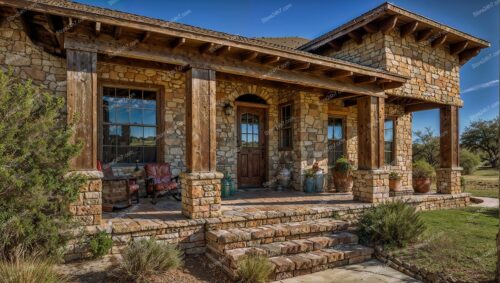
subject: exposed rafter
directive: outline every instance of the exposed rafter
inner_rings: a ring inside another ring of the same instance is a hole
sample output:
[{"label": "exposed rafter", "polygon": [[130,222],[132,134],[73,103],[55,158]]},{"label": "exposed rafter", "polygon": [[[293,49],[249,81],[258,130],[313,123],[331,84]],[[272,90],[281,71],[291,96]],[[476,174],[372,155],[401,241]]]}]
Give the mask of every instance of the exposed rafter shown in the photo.
[{"label": "exposed rafter", "polygon": [[362,40],[362,36],[358,31],[354,31],[354,30],[350,32],[349,31],[348,36],[352,39],[359,45],[362,43],[363,39]]},{"label": "exposed rafter", "polygon": [[376,82],[377,78],[376,77],[366,76],[362,76],[360,77],[355,77],[354,79],[354,83],[358,85],[362,85],[369,84]]},{"label": "exposed rafter", "polygon": [[182,37],[178,37],[180,38],[176,38],[170,42],[170,48],[173,49],[177,48],[185,44],[186,42],[186,38]]},{"label": "exposed rafter", "polygon": [[426,29],[417,32],[415,37],[417,42],[421,42],[426,40],[430,38],[433,32],[433,30],[431,29]]},{"label": "exposed rafter", "polygon": [[458,43],[452,44],[450,46],[450,53],[451,55],[455,55],[460,53],[462,52],[468,47],[469,43],[468,41],[463,41]]},{"label": "exposed rafter", "polygon": [[241,60],[244,62],[252,60],[256,58],[260,54],[257,52],[246,52],[241,55]]},{"label": "exposed rafter", "polygon": [[400,36],[403,37],[404,37],[415,32],[418,27],[419,23],[418,21],[414,21],[414,22],[407,23],[400,27]]},{"label": "exposed rafter", "polygon": [[459,54],[459,59],[461,65],[470,59],[480,53],[481,48],[477,47],[475,48],[468,49],[460,53]]},{"label": "exposed rafter", "polygon": [[448,35],[449,34],[442,34],[431,42],[431,46],[432,48],[436,48],[441,46],[446,42]]},{"label": "exposed rafter", "polygon": [[210,52],[211,49],[212,51],[215,45],[215,43],[207,43],[203,44],[199,49],[199,51],[202,55],[203,54]]},{"label": "exposed rafter", "polygon": [[151,37],[152,33],[148,31],[147,31],[143,33],[140,38],[139,41],[143,43],[144,42],[145,42]]},{"label": "exposed rafter", "polygon": [[216,55],[219,56],[224,54],[230,51],[231,49],[231,47],[229,46],[222,46],[218,48],[217,49],[215,52]]},{"label": "exposed rafter", "polygon": [[279,62],[281,58],[278,56],[264,56],[261,61],[264,64],[273,64]]},{"label": "exposed rafter", "polygon": [[123,32],[123,31],[122,27],[118,26],[115,26],[113,34],[113,37],[117,40],[119,40],[120,39]]},{"label": "exposed rafter", "polygon": [[354,73],[349,71],[340,70],[336,70],[327,73],[328,76],[334,79],[344,78],[346,77],[350,77],[354,75]]},{"label": "exposed rafter", "polygon": [[397,15],[393,15],[388,18],[384,20],[380,23],[380,31],[383,31],[381,32],[386,33],[390,31],[395,28],[396,25],[398,20],[398,16]]},{"label": "exposed rafter", "polygon": [[335,51],[340,51],[342,47],[342,42],[337,41],[333,40],[328,43],[329,47],[330,47]]},{"label": "exposed rafter", "polygon": [[379,26],[374,23],[369,23],[365,25],[364,24],[363,28],[366,32],[371,33],[377,33],[379,30]]},{"label": "exposed rafter", "polygon": [[100,36],[101,32],[101,22],[96,22],[95,25],[95,34],[97,37]]},{"label": "exposed rafter", "polygon": [[302,63],[298,63],[290,64],[289,70],[305,70],[310,68],[311,64],[308,62],[300,62]]}]

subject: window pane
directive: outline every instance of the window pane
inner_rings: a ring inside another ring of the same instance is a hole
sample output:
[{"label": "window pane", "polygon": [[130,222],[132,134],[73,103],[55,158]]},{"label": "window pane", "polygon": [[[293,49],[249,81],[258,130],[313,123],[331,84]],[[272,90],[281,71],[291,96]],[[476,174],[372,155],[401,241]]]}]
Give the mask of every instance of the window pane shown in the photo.
[{"label": "window pane", "polygon": [[132,153],[129,147],[118,147],[117,150],[116,162],[119,163],[130,163],[130,156]]},{"label": "window pane", "polygon": [[130,145],[133,146],[142,146],[144,133],[143,132],[143,127],[137,127],[133,126],[129,128],[131,128],[130,135]]},{"label": "window pane", "polygon": [[258,134],[259,132],[259,125],[258,123],[254,123],[253,126],[253,134]]},{"label": "window pane", "polygon": [[156,119],[156,111],[154,110],[145,110],[147,109],[143,110],[143,124],[146,125],[155,125],[157,124]]},{"label": "window pane", "polygon": [[123,89],[119,88],[117,89],[116,90],[116,96],[115,103],[118,105],[122,107],[130,105],[129,104],[129,90],[127,89]]},{"label": "window pane", "polygon": [[143,158],[143,148],[141,147],[132,147],[130,148],[129,163],[142,162]]},{"label": "window pane", "polygon": [[116,126],[116,143],[113,143],[117,145],[122,145],[124,146],[129,144],[129,140],[130,132],[129,133],[130,127],[128,126]]},{"label": "window pane", "polygon": [[246,134],[247,132],[247,124],[243,122],[241,124],[241,132],[242,134]]},{"label": "window pane", "polygon": [[142,91],[140,90],[132,90],[134,89],[130,90],[130,107],[136,108],[137,107],[142,107]]},{"label": "window pane", "polygon": [[125,124],[129,124],[130,120],[129,117],[130,109],[126,108],[116,108],[116,123]]},{"label": "window pane", "polygon": [[335,140],[339,140],[343,139],[343,126],[342,119],[335,119],[334,122],[334,138]]},{"label": "window pane", "polygon": [[144,149],[143,147],[144,155],[144,163],[150,163],[155,162],[157,161],[156,150],[157,152],[156,147],[145,147]]},{"label": "window pane", "polygon": [[393,120],[385,120],[385,123],[384,128],[385,126],[384,135],[384,140],[387,141],[393,141],[394,137],[393,136],[394,131],[393,124]]},{"label": "window pane", "polygon": [[144,145],[151,146],[156,146],[156,128],[152,127],[144,127]]},{"label": "window pane", "polygon": [[104,164],[112,162],[115,157],[114,151],[114,147],[108,146],[104,146],[103,149],[103,162]]},{"label": "window pane", "polygon": [[144,91],[143,95],[144,99],[142,102],[143,102],[143,107],[145,108],[152,109],[156,109],[156,92],[152,91]]},{"label": "window pane", "polygon": [[142,118],[143,112],[142,114],[142,109],[141,109],[134,108],[130,109],[130,123],[133,124],[141,124],[143,123]]}]

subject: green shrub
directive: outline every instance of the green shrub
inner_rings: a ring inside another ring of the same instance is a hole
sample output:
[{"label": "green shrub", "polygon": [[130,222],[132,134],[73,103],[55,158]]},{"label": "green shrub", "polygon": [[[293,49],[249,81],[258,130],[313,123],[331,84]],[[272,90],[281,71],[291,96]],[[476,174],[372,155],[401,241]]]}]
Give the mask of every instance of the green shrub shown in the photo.
[{"label": "green shrub", "polygon": [[111,235],[103,231],[100,231],[100,232],[93,236],[90,241],[90,250],[94,258],[100,258],[107,254],[112,247],[112,240]]},{"label": "green shrub", "polygon": [[349,174],[352,171],[353,167],[351,163],[348,159],[344,157],[341,157],[335,161],[335,163],[334,170],[338,172],[347,173]]},{"label": "green shrub", "polygon": [[77,200],[79,190],[85,180],[76,174],[69,175],[69,161],[78,154],[81,146],[72,144],[70,140],[73,132],[72,127],[67,125],[63,97],[47,93],[32,85],[30,81],[24,82],[16,81],[11,74],[0,71],[0,214],[0,258],[12,258],[16,250],[23,250],[27,256],[37,254],[41,256],[60,256],[69,238],[73,220],[69,204]]},{"label": "green shrub", "polygon": [[401,201],[387,203],[381,204],[363,213],[359,221],[360,232],[359,232],[360,240],[365,243],[402,247],[415,240],[424,232],[425,228],[424,223],[421,219],[420,215],[415,208]]},{"label": "green shrub", "polygon": [[132,242],[128,245],[123,254],[123,259],[117,271],[116,275],[121,278],[141,282],[147,281],[147,278],[152,275],[157,275],[165,272],[171,269],[176,268],[182,265],[181,251],[171,244],[159,243],[153,238]]},{"label": "green shrub", "polygon": [[14,260],[10,261],[0,261],[0,283],[60,283],[67,282],[66,278],[60,275],[54,271],[53,264],[45,261],[33,260]]},{"label": "green shrub", "polygon": [[389,177],[390,180],[401,180],[401,176],[396,172],[390,172]]},{"label": "green shrub", "polygon": [[271,273],[273,270],[273,266],[265,256],[256,254],[251,254],[245,256],[239,263],[238,271],[241,278],[243,282],[254,283],[260,283],[267,282]]},{"label": "green shrub", "polygon": [[435,171],[432,165],[427,162],[423,160],[419,160],[413,163],[413,177],[416,178],[431,178],[435,175]]},{"label": "green shrub", "polygon": [[466,149],[461,149],[460,154],[460,165],[463,169],[463,174],[465,175],[469,175],[473,173],[477,168],[480,165],[481,161],[480,157],[472,152]]}]

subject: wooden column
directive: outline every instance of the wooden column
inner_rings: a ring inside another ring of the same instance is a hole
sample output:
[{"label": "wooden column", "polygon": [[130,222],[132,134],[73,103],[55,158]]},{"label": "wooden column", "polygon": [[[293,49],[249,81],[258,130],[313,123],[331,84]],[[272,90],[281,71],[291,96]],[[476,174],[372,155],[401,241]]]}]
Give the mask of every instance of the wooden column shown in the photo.
[{"label": "wooden column", "polygon": [[358,108],[358,168],[361,170],[370,170],[382,168],[384,165],[384,130],[385,108],[385,103],[384,98],[382,98],[367,96],[366,97],[358,98],[357,102]]},{"label": "wooden column", "polygon": [[440,164],[441,168],[456,168],[460,166],[459,157],[459,120],[458,107],[448,105],[440,108]]},{"label": "wooden column", "polygon": [[216,90],[215,71],[202,69],[192,68],[187,72],[186,79],[186,142],[187,150],[186,159],[189,172],[216,172]]},{"label": "wooden column", "polygon": [[97,93],[97,54],[94,52],[82,51],[67,49],[67,104],[68,122],[76,122],[74,138],[75,142],[83,142],[83,147],[79,156],[72,161],[72,169],[77,170],[93,170],[97,169],[97,105],[98,94]]}]

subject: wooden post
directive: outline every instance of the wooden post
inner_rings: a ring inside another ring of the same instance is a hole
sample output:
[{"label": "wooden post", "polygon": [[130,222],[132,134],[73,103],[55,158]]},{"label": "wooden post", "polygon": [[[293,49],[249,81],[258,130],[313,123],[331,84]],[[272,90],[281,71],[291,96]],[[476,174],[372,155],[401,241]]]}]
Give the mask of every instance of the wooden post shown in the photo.
[{"label": "wooden post", "polygon": [[370,170],[382,168],[384,165],[384,130],[385,108],[384,98],[366,96],[364,97],[358,98],[358,141],[359,145],[358,154],[358,168],[364,170]]},{"label": "wooden post", "polygon": [[189,172],[216,172],[216,94],[215,71],[192,68],[187,72],[186,79],[186,125],[187,165]]},{"label": "wooden post", "polygon": [[75,128],[74,141],[83,143],[81,154],[72,161],[72,169],[77,170],[93,170],[97,169],[97,110],[97,101],[98,97],[97,92],[97,54],[94,52],[80,51],[68,49],[67,52],[67,111],[68,122],[76,122]]},{"label": "wooden post", "polygon": [[447,105],[440,108],[440,168],[436,170],[437,184],[437,192],[447,194],[456,194],[461,192],[461,173],[459,151],[459,112],[458,107],[449,105]]}]

